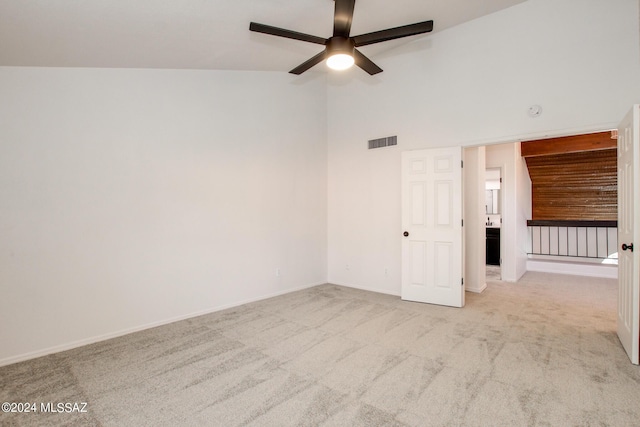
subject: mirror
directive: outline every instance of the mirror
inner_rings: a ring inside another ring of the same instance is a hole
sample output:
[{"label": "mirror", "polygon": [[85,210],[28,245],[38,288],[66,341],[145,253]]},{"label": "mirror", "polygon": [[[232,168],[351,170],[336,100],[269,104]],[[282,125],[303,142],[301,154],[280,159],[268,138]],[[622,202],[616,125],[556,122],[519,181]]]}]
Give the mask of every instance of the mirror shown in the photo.
[{"label": "mirror", "polygon": [[496,189],[492,190],[486,190],[486,194],[485,205],[487,214],[500,214],[499,203],[500,199],[499,194],[501,190]]},{"label": "mirror", "polygon": [[486,183],[485,187],[486,191],[485,200],[486,214],[500,214],[500,189],[501,185],[500,169],[486,169]]}]

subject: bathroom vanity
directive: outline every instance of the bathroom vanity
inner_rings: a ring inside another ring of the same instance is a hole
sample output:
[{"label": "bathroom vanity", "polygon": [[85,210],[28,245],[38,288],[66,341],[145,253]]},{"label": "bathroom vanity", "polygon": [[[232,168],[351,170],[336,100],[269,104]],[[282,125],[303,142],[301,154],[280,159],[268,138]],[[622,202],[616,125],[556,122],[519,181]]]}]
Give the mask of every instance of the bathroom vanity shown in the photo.
[{"label": "bathroom vanity", "polygon": [[500,265],[500,227],[491,227],[487,226],[486,229],[486,265]]}]

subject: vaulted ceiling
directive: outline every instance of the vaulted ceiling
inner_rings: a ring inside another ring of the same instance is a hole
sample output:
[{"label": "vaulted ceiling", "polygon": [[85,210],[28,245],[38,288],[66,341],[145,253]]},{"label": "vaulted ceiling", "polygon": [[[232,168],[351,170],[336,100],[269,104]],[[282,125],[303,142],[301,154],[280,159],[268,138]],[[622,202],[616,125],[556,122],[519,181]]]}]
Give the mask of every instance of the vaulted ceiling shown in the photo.
[{"label": "vaulted ceiling", "polygon": [[[331,36],[334,2],[329,0],[55,0],[0,0],[0,66],[96,67],[253,70],[276,70],[287,71],[320,51],[321,46],[249,32],[249,22],[254,21],[323,37]],[[431,19],[435,21],[434,33],[520,3],[527,0],[393,0],[357,0],[351,34],[359,34]],[[430,34],[365,47],[361,50],[375,61],[376,55]]]}]

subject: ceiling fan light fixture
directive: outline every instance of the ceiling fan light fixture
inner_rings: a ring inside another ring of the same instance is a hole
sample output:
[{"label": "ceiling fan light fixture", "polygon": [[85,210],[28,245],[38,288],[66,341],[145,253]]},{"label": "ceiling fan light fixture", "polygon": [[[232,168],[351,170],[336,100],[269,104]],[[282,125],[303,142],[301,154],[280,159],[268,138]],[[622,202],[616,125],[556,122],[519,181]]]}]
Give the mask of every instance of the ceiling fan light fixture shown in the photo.
[{"label": "ceiling fan light fixture", "polygon": [[353,56],[345,53],[337,53],[332,55],[327,59],[326,63],[328,67],[334,70],[345,70],[351,67],[355,63]]},{"label": "ceiling fan light fixture", "polygon": [[326,63],[328,67],[334,70],[344,70],[350,68],[354,63],[354,44],[349,38],[337,36],[333,36],[327,42],[326,47],[328,55]]}]

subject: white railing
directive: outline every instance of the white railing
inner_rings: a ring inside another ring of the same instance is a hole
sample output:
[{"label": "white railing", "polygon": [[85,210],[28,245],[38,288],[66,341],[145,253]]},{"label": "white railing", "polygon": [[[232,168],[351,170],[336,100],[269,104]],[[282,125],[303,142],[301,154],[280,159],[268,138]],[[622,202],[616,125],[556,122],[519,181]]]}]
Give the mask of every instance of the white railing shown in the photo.
[{"label": "white railing", "polygon": [[528,221],[530,246],[528,253],[530,257],[557,257],[566,259],[587,260],[608,260],[613,264],[617,264],[617,221],[535,221]]}]

